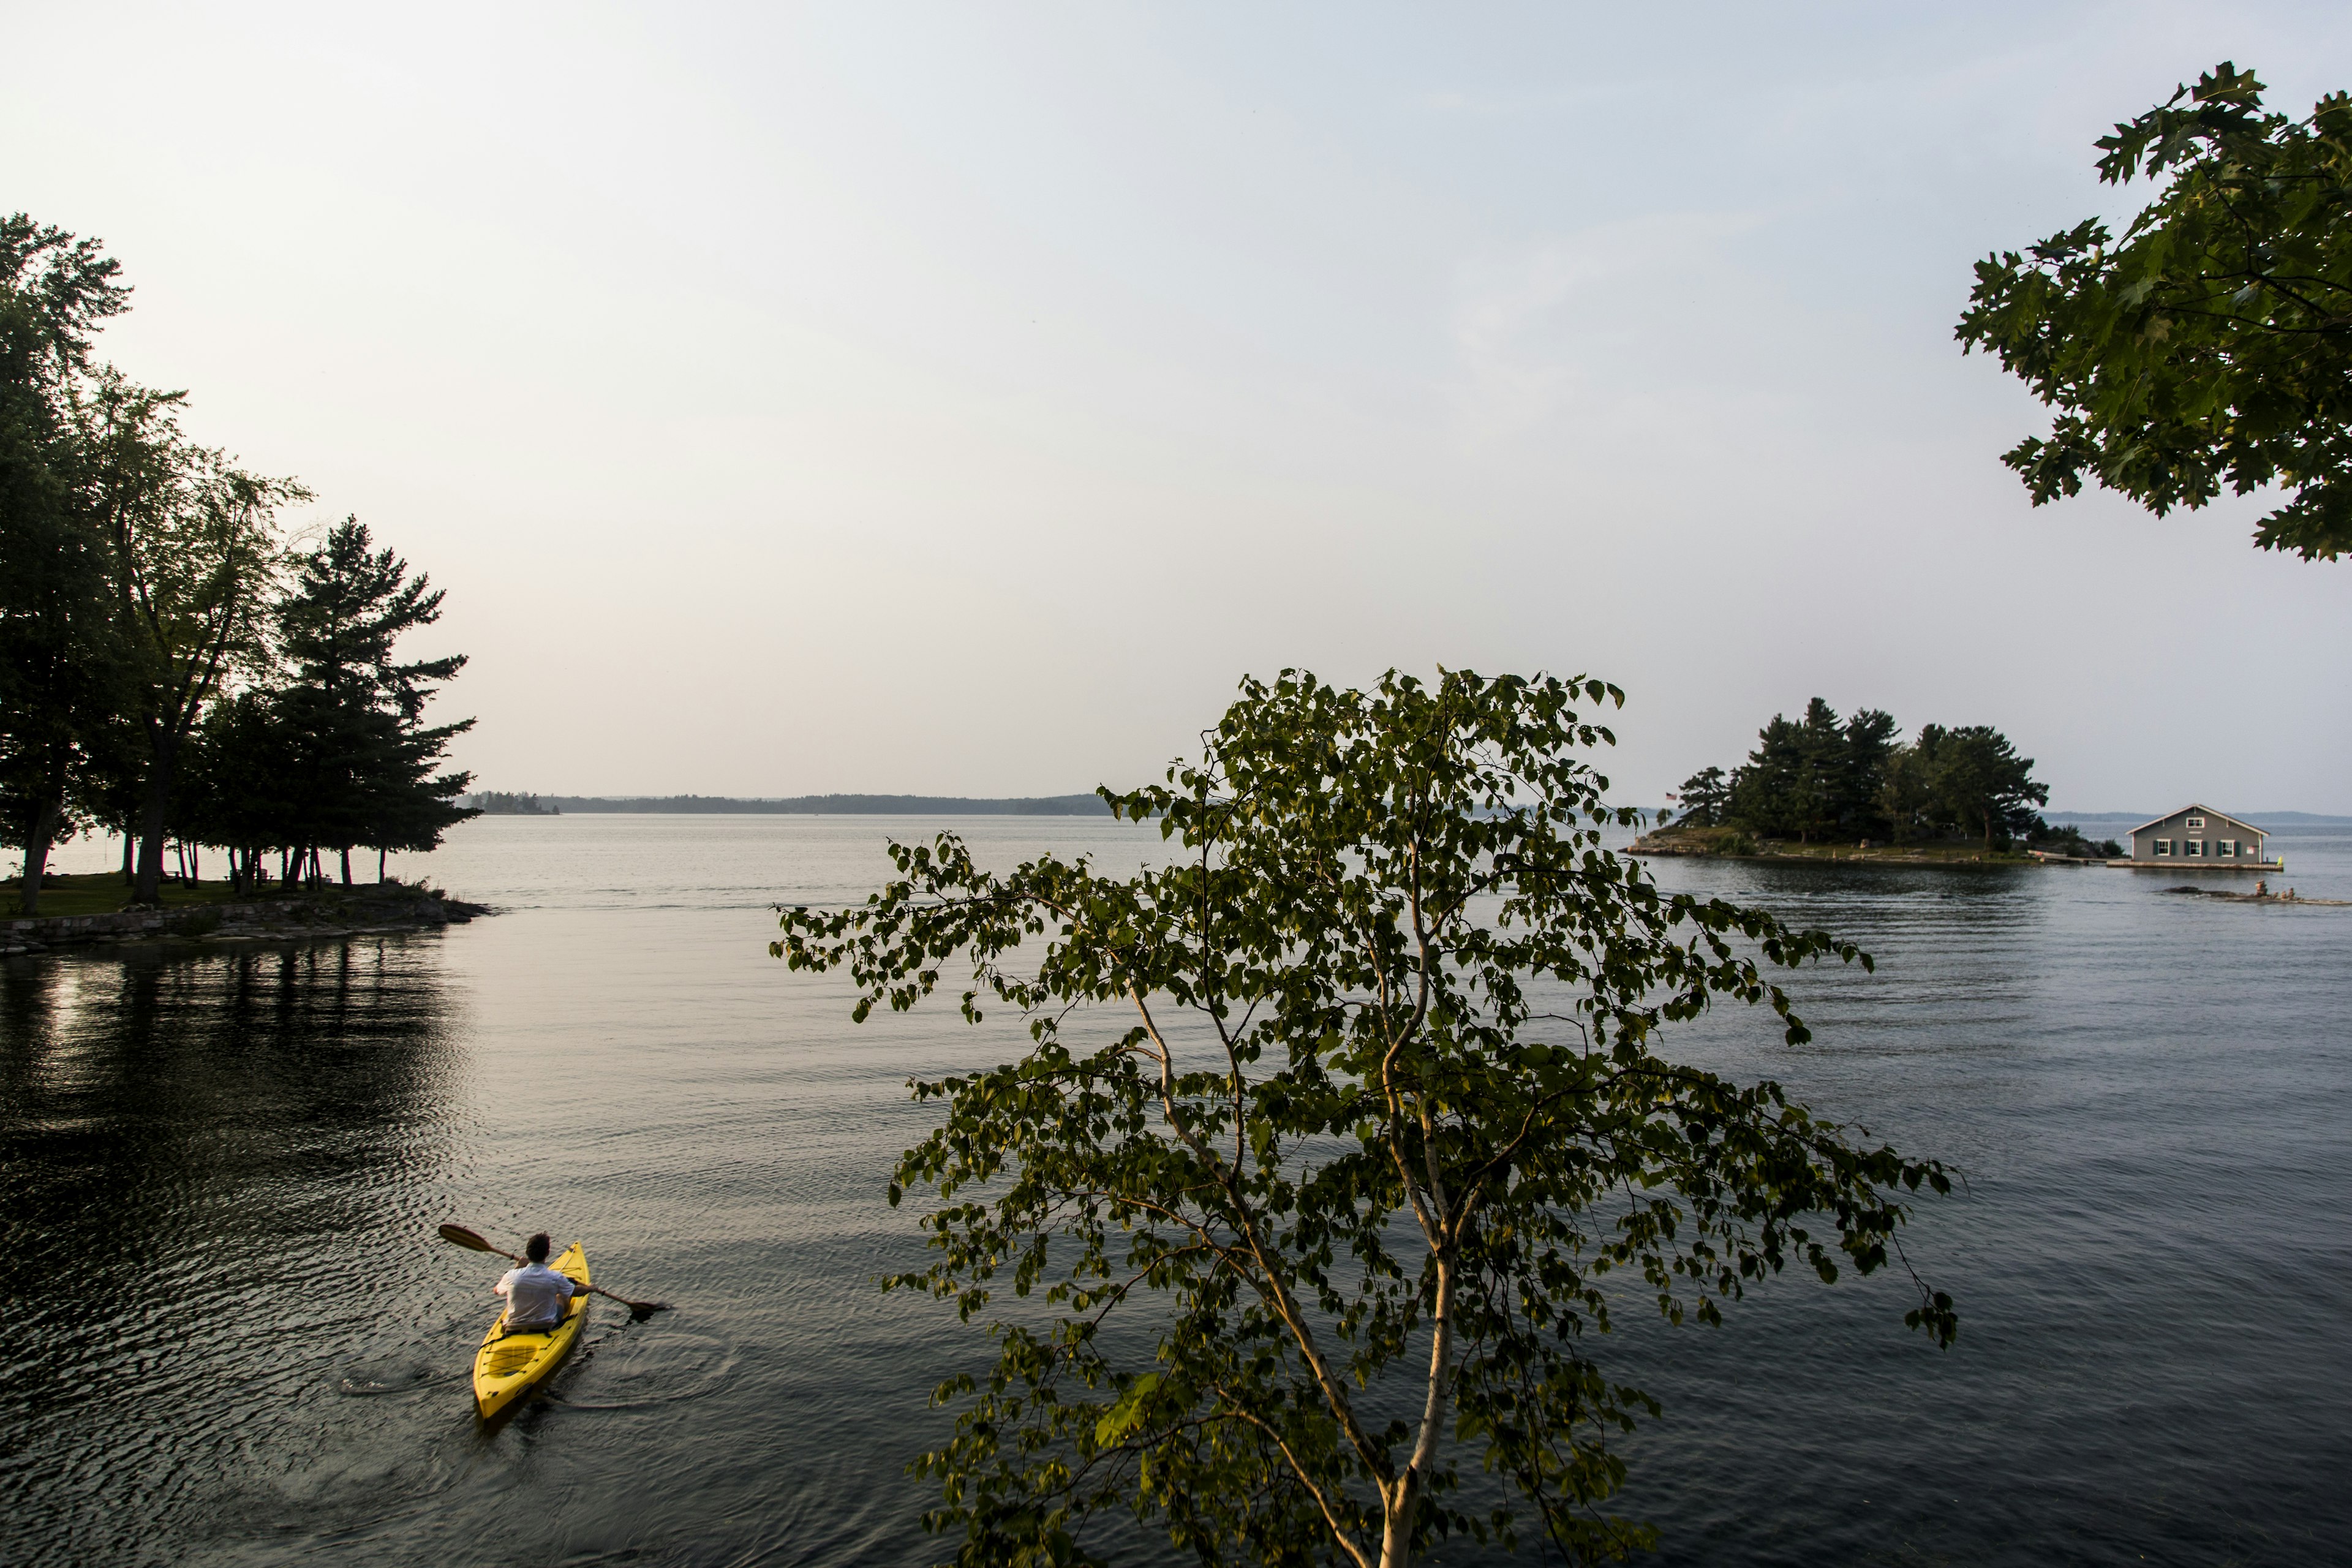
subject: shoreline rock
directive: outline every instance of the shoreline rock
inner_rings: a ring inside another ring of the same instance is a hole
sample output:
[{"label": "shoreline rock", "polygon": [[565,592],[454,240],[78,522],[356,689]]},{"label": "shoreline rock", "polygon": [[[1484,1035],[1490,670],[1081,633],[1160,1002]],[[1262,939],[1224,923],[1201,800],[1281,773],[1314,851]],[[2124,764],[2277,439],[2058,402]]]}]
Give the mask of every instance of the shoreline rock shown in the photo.
[{"label": "shoreline rock", "polygon": [[2283,893],[2272,893],[2260,883],[2255,892],[2240,892],[2181,884],[2164,889],[2167,894],[2185,895],[2240,903],[2255,903],[2303,907],[2352,907],[2352,900],[2301,897],[2293,887]]},{"label": "shoreline rock", "polygon": [[248,901],[132,909],[110,913],[0,919],[0,957],[28,956],[63,950],[128,945],[323,941],[436,931],[496,912],[492,908],[451,898],[440,891],[399,884],[311,889],[278,897]]},{"label": "shoreline rock", "polygon": [[1676,857],[1807,865],[1870,865],[1940,868],[2046,866],[2086,867],[2105,865],[2104,859],[2071,857],[2029,850],[1987,852],[1946,847],[1941,854],[1921,844],[1825,845],[1811,849],[1783,848],[1777,840],[1758,841],[1737,827],[1691,828],[1670,826],[1643,835],[1626,851],[1636,856]]}]

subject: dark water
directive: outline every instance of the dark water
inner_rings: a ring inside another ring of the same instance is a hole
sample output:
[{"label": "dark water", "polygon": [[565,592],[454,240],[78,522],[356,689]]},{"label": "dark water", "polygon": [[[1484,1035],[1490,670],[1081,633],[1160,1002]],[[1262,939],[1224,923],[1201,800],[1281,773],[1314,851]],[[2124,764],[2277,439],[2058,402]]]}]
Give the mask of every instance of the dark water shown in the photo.
[{"label": "dark water", "polygon": [[[908,1074],[1005,1055],[940,1010],[851,1028],[832,984],[790,975],[764,954],[770,900],[840,898],[880,875],[877,818],[572,818],[477,822],[425,868],[512,912],[449,933],[319,948],[7,961],[0,983],[0,1563],[909,1563],[940,1555],[915,1521],[929,1497],[900,1468],[942,1429],[925,1392],[984,1347],[929,1303],[878,1296],[872,1278],[918,1258],[909,1217],[880,1198],[887,1162],[924,1124],[899,1088]],[[1843,871],[1664,864],[1661,879],[1756,899],[1860,939],[1882,959],[1877,977],[1822,972],[1799,987],[1817,1043],[1791,1052],[1757,1021],[1720,1015],[1684,1038],[1681,1055],[1745,1077],[1776,1076],[1815,1107],[1966,1167],[1967,1194],[1927,1208],[1909,1237],[1914,1261],[1962,1303],[1961,1344],[1938,1354],[1902,1331],[1897,1283],[1776,1281],[1714,1331],[1638,1325],[1612,1352],[1668,1409],[1635,1443],[1628,1510],[1660,1522],[1673,1563],[2352,1563],[2352,910],[2247,909],[2163,895],[2170,878],[2107,871]],[[477,1431],[464,1375],[497,1269],[433,1237],[450,1217],[511,1238],[536,1227],[585,1240],[600,1283],[681,1304],[642,1326],[600,1306],[581,1357],[502,1430]],[[991,857],[1079,847],[1132,862],[1148,842],[1108,821],[961,822]],[[2352,839],[2276,838],[2305,894],[2352,897]]]}]

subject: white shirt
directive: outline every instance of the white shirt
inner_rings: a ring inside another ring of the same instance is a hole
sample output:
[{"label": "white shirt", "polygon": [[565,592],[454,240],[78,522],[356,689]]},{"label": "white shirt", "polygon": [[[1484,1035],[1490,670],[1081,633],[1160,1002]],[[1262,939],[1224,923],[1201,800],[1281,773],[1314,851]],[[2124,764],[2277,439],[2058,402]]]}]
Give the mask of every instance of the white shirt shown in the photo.
[{"label": "white shirt", "polygon": [[508,1322],[510,1329],[532,1325],[553,1325],[561,1321],[573,1295],[573,1280],[541,1263],[509,1270],[494,1287],[494,1292],[509,1297]]}]

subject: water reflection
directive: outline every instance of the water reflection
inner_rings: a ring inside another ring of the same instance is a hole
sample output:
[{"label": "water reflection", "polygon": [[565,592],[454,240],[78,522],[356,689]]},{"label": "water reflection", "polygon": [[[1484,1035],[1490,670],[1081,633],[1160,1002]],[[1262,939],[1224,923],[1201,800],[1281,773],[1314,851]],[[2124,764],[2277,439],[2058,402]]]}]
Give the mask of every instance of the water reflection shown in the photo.
[{"label": "water reflection", "polygon": [[[895,1564],[938,1560],[917,1521],[937,1495],[901,1468],[946,1427],[923,1397],[943,1374],[988,1361],[989,1342],[920,1300],[878,1295],[875,1277],[921,1262],[919,1233],[882,1194],[891,1160],[930,1124],[902,1084],[1017,1052],[1020,1033],[968,1030],[950,1005],[848,1026],[845,986],[770,961],[768,901],[860,897],[885,872],[884,837],[921,837],[941,824],[870,819],[581,817],[469,822],[422,872],[513,911],[446,935],[288,950],[36,958],[0,967],[0,1563],[444,1563],[507,1556],[562,1563]],[[1776,1282],[1716,1331],[1663,1332],[1629,1315],[1612,1366],[1666,1399],[1668,1418],[1636,1439],[1630,1510],[1666,1527],[1664,1563],[2326,1561],[2352,1533],[2352,1430],[2338,1408],[2352,1334],[2333,1305],[2352,1283],[2352,1086],[2343,1026],[2352,910],[2258,908],[2176,898],[2133,874],[1659,863],[1666,885],[1750,901],[1862,942],[1879,972],[1818,965],[1791,982],[1816,1040],[1792,1050],[1754,1013],[1730,1006],[1670,1036],[1668,1052],[1744,1079],[1774,1077],[1815,1108],[1967,1168],[1968,1192],[1923,1209],[1915,1256],[1962,1304],[1961,1344],[1938,1355],[1899,1329],[1904,1281]],[[603,1308],[556,1386],[492,1437],[475,1430],[464,1377],[499,1264],[436,1241],[445,1218],[513,1240],[535,1227],[586,1241],[601,1283],[679,1306],[641,1326]],[[1155,830],[1104,819],[966,821],[992,865],[1058,849],[1122,867],[1163,852]],[[2300,839],[2286,849],[2305,894],[2352,898],[2352,841]],[[1507,1562],[1456,1540],[1443,1562]]]},{"label": "water reflection", "polygon": [[103,957],[17,961],[0,969],[0,1361],[8,1370],[0,1405],[0,1482],[11,1498],[0,1556],[93,1562],[164,1555],[199,1512],[205,1531],[268,1505],[275,1484],[302,1472],[337,1427],[345,1367],[366,1363],[357,1382],[383,1388],[439,1373],[387,1344],[386,1281],[415,1241],[417,1197],[451,1154],[448,1097],[457,1008],[439,978],[433,942],[395,940],[194,955],[136,950]]}]

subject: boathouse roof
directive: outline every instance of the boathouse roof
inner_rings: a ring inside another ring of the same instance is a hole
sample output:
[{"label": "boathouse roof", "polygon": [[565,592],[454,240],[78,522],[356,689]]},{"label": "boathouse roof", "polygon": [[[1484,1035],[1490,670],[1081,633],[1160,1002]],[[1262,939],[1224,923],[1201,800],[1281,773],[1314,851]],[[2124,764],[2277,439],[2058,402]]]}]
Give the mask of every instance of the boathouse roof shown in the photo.
[{"label": "boathouse roof", "polygon": [[2267,832],[2243,821],[2199,804],[2192,803],[2144,823],[2129,830],[2130,834],[2137,834],[2189,813],[2200,814],[2259,837],[2267,837]]}]

